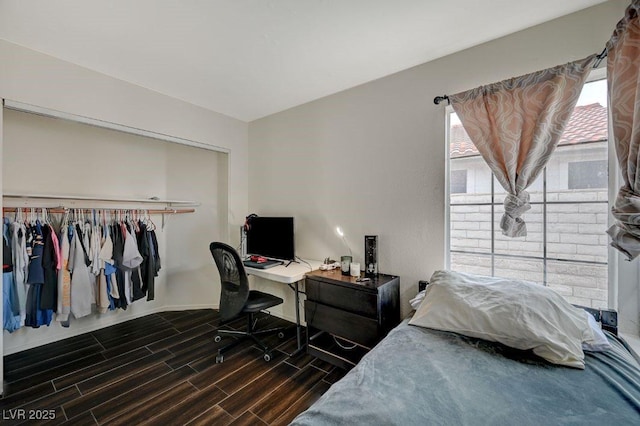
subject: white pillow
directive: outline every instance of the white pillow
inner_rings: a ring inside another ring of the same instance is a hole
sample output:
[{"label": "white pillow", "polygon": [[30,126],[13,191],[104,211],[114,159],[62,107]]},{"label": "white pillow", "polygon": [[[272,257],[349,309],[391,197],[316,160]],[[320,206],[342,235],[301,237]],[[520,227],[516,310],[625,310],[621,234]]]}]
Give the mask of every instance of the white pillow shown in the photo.
[{"label": "white pillow", "polygon": [[594,352],[598,352],[605,351],[611,349],[611,345],[605,335],[597,321],[595,319],[593,315],[589,314],[588,319],[589,324],[593,333],[594,341],[588,341],[582,342],[582,346],[583,350]]},{"label": "white pillow", "polygon": [[591,342],[595,339],[588,322],[588,312],[574,307],[558,294],[544,286],[526,281],[483,276],[449,271],[436,271],[431,278],[424,300],[409,323],[413,325],[448,331],[501,343],[514,348],[525,350],[531,349],[537,355],[552,363],[584,369],[583,341]]},{"label": "white pillow", "polygon": [[425,296],[426,290],[422,290],[412,299],[409,302],[413,310],[419,309],[418,308],[422,302]]}]

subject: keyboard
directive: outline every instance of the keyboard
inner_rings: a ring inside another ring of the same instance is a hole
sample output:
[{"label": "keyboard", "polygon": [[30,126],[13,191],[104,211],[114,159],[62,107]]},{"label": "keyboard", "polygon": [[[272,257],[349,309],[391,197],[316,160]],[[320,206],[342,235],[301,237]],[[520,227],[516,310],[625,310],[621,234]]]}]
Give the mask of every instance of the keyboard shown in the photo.
[{"label": "keyboard", "polygon": [[277,266],[282,264],[283,262],[276,260],[268,260],[265,262],[255,262],[248,260],[244,260],[246,261],[243,261],[244,266],[247,267],[259,269],[266,269]]}]

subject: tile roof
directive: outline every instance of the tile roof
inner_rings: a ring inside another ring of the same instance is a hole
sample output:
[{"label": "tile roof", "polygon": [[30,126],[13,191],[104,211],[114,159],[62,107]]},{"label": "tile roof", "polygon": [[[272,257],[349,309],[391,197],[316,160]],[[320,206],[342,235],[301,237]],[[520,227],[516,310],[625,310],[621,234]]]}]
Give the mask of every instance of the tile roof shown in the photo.
[{"label": "tile roof", "polygon": [[[608,119],[607,108],[597,103],[587,105],[579,106],[575,108],[561,139],[558,145],[568,145],[586,142],[605,141],[608,139]],[[479,154],[461,124],[456,124],[451,127],[450,134],[450,156],[453,158]]]}]

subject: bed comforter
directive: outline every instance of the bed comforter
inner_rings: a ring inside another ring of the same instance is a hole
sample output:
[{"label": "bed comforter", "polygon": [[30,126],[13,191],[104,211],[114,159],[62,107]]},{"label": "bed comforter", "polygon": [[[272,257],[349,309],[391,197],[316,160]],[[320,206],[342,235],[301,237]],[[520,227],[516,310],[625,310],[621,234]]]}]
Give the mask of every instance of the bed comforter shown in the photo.
[{"label": "bed comforter", "polygon": [[640,365],[636,355],[626,347],[624,342],[608,333],[613,349],[606,352],[585,352],[586,368],[581,370],[549,364],[529,352],[512,349],[502,345],[460,335],[412,326],[405,320],[371,351],[343,379],[336,383],[312,406],[293,421],[294,425],[569,425],[617,425],[640,424]]}]

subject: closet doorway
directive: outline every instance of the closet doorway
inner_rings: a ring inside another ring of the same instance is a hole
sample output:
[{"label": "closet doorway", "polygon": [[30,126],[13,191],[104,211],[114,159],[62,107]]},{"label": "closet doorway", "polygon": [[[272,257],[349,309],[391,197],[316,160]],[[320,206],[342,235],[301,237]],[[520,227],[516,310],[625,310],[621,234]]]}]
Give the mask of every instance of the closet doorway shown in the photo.
[{"label": "closet doorway", "polygon": [[[228,234],[228,154],[80,123],[4,108],[3,113],[2,193],[66,195],[104,198],[189,200],[199,203],[194,214],[152,217],[157,223],[162,269],[156,283],[156,299],[152,302],[138,301],[125,312],[119,311],[92,315],[72,322],[67,330],[55,324],[37,329],[25,328],[3,337],[3,353],[8,354],[104,327],[152,312],[212,307],[217,306],[219,296],[212,286],[215,269],[208,250],[210,241],[227,239]],[[85,203],[84,207],[113,207],[92,201]],[[59,206],[61,202],[53,200],[48,206]]]}]

